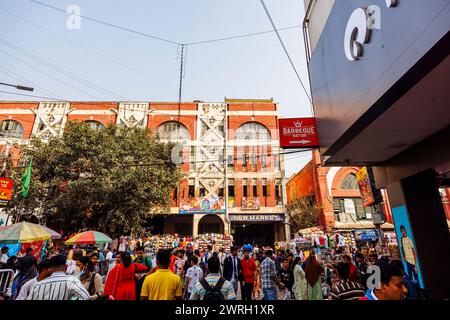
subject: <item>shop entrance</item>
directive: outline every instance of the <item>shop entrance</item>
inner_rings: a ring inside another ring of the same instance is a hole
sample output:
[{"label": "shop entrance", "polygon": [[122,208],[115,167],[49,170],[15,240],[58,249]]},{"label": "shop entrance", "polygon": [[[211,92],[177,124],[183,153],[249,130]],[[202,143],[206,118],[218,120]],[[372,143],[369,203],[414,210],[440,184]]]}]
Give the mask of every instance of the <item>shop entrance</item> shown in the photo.
[{"label": "shop entrance", "polygon": [[233,238],[235,244],[238,245],[249,244],[261,246],[273,246],[275,239],[275,224],[261,223],[252,223],[248,224],[233,224],[234,232]]},{"label": "shop entrance", "polygon": [[223,234],[224,232],[224,224],[221,218],[216,215],[207,215],[203,217],[202,217],[200,221],[198,223],[198,234],[215,233]]},{"label": "shop entrance", "polygon": [[164,232],[164,223],[165,217],[163,216],[155,216],[155,217],[148,219],[147,218],[147,223],[144,228],[152,234],[163,234]]}]

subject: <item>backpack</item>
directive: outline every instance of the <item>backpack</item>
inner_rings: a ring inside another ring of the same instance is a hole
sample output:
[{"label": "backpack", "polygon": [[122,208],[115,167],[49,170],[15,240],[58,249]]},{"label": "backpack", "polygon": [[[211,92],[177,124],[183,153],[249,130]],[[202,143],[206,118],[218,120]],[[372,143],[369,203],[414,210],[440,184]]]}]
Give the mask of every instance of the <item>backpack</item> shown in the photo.
[{"label": "backpack", "polygon": [[206,291],[205,296],[204,294],[203,300],[208,301],[208,300],[212,301],[214,300],[218,301],[219,300],[225,300],[225,298],[221,292],[220,291],[225,281],[225,279],[224,278],[220,278],[214,287],[211,287],[207,281],[207,280],[203,278],[199,281],[203,287]]}]

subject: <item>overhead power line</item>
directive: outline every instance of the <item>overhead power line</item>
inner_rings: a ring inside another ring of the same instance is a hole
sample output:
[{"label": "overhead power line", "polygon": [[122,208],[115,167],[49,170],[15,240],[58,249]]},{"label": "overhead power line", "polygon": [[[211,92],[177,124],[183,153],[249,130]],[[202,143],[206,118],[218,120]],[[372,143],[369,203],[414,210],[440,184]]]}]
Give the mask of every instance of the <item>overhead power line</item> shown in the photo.
[{"label": "overhead power line", "polygon": [[[89,17],[84,15],[80,15],[81,18],[95,22],[101,24],[114,28],[129,32],[140,35],[145,37],[150,38],[168,43],[174,44],[175,45],[179,45],[180,43],[167,39],[149,34],[131,29],[129,28],[106,22],[101,20]],[[33,0],[27,0],[29,1],[36,4],[47,7],[60,12],[67,13],[66,10],[52,6],[48,4]]]},{"label": "overhead power line", "polygon": [[[140,31],[134,30],[130,28],[107,22],[95,18],[84,16],[86,15],[80,15],[80,18],[82,18],[101,24],[124,31],[132,33],[164,42],[169,43],[176,45],[197,45],[210,43],[215,42],[232,40],[246,37],[250,37],[281,31],[299,28],[303,26],[300,25],[296,25],[275,30],[270,30],[259,32],[238,35],[232,36],[206,40],[193,42],[179,42],[146,33]],[[67,14],[66,10],[57,7],[35,0],[27,0],[30,2]]]},{"label": "overhead power line", "polygon": [[51,63],[13,44],[12,43],[0,38],[0,42],[12,49],[32,59],[37,62],[54,70],[68,77],[94,89],[100,92],[104,93],[117,99],[127,100],[126,98],[91,82],[75,75],[74,74]]},{"label": "overhead power line", "polygon": [[[15,95],[31,97],[35,98],[39,98],[51,100],[59,100],[54,98],[48,97],[39,96],[35,95],[32,95],[20,93],[16,93],[5,91],[0,91],[0,93],[10,94]],[[24,121],[26,120],[22,120],[20,121]],[[30,120],[29,122],[31,122]]]},{"label": "overhead power line", "polygon": [[264,0],[260,0],[260,1],[273,28],[276,34],[285,53],[297,77],[307,97],[311,104],[312,106],[312,100],[294,64],[285,45],[271,16],[269,11],[264,2]]},{"label": "overhead power line", "polygon": [[1,52],[6,55],[13,59],[18,61],[40,73],[41,73],[52,79],[61,83],[69,87],[88,96],[97,100],[101,100],[101,99],[89,93],[62,80],[55,77],[47,72],[43,71],[28,63],[16,57],[1,49],[0,48],[0,52]]},{"label": "overhead power line", "polygon": [[[25,22],[36,28],[44,31],[69,43],[86,51],[96,55],[102,58],[111,63],[119,66],[142,77],[149,79],[155,82],[160,85],[172,89],[177,87],[166,83],[150,75],[130,66],[125,64],[89,47],[79,43],[59,33],[55,32],[36,23],[30,20],[23,17],[17,15],[3,8],[0,8],[0,12],[1,11],[7,14]],[[184,90],[183,91],[184,94],[198,100],[198,97]]]},{"label": "overhead power line", "polygon": [[15,73],[0,65],[0,71],[14,79],[20,82],[26,83],[27,84],[32,85],[37,89],[48,95],[56,97],[59,99],[61,99],[61,97],[46,89],[33,82],[22,77],[21,77]]},{"label": "overhead power line", "polygon": [[[196,45],[209,43],[223,41],[232,40],[247,37],[249,37],[261,35],[276,32],[273,30],[270,30],[266,31],[251,33],[233,36],[208,40],[186,43],[186,45]],[[278,31],[282,31],[287,30],[299,28],[302,26],[300,25],[295,25],[290,27],[282,28],[278,29]]]}]

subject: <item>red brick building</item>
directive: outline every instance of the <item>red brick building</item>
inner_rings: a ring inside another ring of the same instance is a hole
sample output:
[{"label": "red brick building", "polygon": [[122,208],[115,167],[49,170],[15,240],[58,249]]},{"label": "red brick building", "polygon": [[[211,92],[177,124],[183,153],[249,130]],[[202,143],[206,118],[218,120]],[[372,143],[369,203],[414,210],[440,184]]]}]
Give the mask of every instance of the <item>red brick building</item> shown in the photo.
[{"label": "red brick building", "polygon": [[[289,233],[289,227],[285,217],[284,161],[279,146],[277,104],[270,100],[248,100],[226,99],[224,103],[205,103],[197,101],[192,103],[154,102],[0,102],[0,142],[3,153],[11,153],[18,162],[18,151],[11,147],[13,143],[26,143],[32,136],[44,139],[62,134],[67,121],[85,121],[95,128],[101,128],[110,124],[120,124],[130,127],[145,127],[165,141],[182,143],[183,159],[181,170],[184,175],[172,196],[171,212],[148,221],[154,233],[176,233],[188,235],[203,233],[233,233],[236,242],[272,243],[278,240],[284,240]],[[203,204],[210,205],[209,209],[204,210]]]},{"label": "red brick building", "polygon": [[[316,204],[320,209],[319,224],[329,231],[336,230],[369,229],[375,226],[371,223],[373,208],[362,206],[361,196],[356,179],[356,173],[361,168],[357,167],[325,167],[321,166],[320,155],[317,151],[313,151],[313,159],[301,170],[296,174],[291,177],[287,183],[287,204],[301,197],[310,196],[314,197]],[[392,216],[388,202],[386,193],[382,191],[384,201],[383,204],[383,211],[389,224],[393,224]]]}]

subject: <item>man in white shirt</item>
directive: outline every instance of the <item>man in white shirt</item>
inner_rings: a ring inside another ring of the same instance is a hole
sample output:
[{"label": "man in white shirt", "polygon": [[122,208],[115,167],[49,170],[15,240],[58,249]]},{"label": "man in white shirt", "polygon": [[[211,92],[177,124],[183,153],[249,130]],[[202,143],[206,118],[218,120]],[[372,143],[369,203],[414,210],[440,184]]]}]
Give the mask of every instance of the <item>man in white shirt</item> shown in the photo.
[{"label": "man in white shirt", "polygon": [[109,248],[106,255],[106,259],[108,260],[112,260],[113,258],[113,253]]},{"label": "man in white shirt", "polygon": [[51,257],[50,261],[52,274],[45,279],[36,283],[32,288],[26,300],[90,300],[90,295],[89,293],[78,279],[65,273],[66,267],[66,257],[62,255]]},{"label": "man in white shirt", "polygon": [[39,272],[38,276],[30,280],[23,285],[20,290],[18,296],[17,294],[16,300],[26,300],[33,287],[34,287],[36,283],[45,279],[51,275],[51,266],[50,259],[44,259],[39,263],[38,268],[38,272]]},{"label": "man in white shirt", "polygon": [[196,256],[192,256],[191,259],[193,266],[189,268],[188,269],[186,273],[185,282],[184,294],[182,295],[187,298],[188,300],[190,296],[194,289],[195,285],[199,280],[203,278],[203,270],[199,267],[198,263],[198,259]]}]

